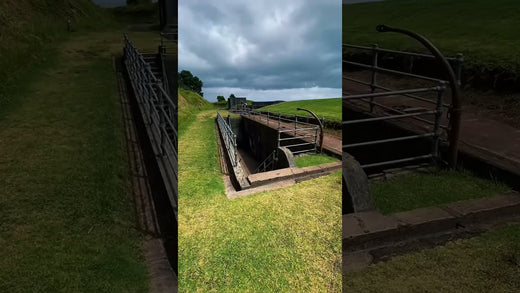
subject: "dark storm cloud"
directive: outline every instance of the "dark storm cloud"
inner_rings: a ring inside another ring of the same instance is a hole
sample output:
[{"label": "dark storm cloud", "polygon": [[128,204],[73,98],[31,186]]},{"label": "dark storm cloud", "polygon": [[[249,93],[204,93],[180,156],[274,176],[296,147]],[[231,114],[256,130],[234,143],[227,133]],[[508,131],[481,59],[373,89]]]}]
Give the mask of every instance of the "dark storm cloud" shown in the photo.
[{"label": "dark storm cloud", "polygon": [[335,96],[340,97],[341,79],[341,2],[334,0],[321,1],[305,0],[281,1],[277,0],[257,1],[241,1],[237,0],[207,1],[179,0],[179,68],[189,70],[203,80],[205,88],[238,88],[263,91],[309,88],[326,88],[329,95],[332,89],[337,89]]}]

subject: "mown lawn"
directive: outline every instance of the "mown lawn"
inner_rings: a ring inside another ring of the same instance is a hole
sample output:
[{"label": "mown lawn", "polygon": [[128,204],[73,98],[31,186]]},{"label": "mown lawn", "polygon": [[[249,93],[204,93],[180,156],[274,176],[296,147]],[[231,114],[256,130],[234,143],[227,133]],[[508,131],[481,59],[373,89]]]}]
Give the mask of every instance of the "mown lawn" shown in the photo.
[{"label": "mown lawn", "polygon": [[520,292],[520,224],[516,223],[471,239],[454,241],[442,246],[396,257],[386,262],[373,265],[365,269],[352,273],[345,273],[343,279],[343,286],[346,292],[445,292]]},{"label": "mown lawn", "polygon": [[375,29],[376,25],[381,24],[413,30],[429,38],[444,54],[451,55],[460,52],[465,55],[465,64],[477,64],[482,67],[498,67],[518,69],[520,65],[520,38],[518,38],[518,28],[520,24],[520,2],[515,0],[460,0],[456,1],[448,0],[391,0],[379,2],[348,5],[343,5],[343,42],[364,45],[378,44],[382,47],[397,49],[413,50],[422,49],[420,44],[408,37],[393,33],[377,33]]},{"label": "mown lawn", "polygon": [[[123,43],[121,30],[95,33],[82,32],[55,46],[52,56],[27,77],[22,79],[7,92],[9,108],[0,115],[0,292],[146,292],[148,288],[148,274],[142,253],[143,235],[136,230],[134,210],[130,193],[124,136],[117,85],[111,55],[120,54]],[[140,33],[133,36],[140,42],[150,43],[150,33]]]},{"label": "mown lawn", "polygon": [[295,158],[295,162],[297,166],[297,167],[301,168],[310,166],[314,166],[329,163],[336,162],[339,160],[335,158],[324,154],[310,154],[301,156]]},{"label": "mown lawn", "polygon": [[307,109],[314,112],[317,116],[321,118],[323,117],[327,120],[337,121],[341,121],[342,117],[342,107],[341,98],[332,98],[328,99],[320,99],[308,100],[290,101],[268,106],[259,109],[274,112],[279,112],[289,114],[295,114],[305,116],[309,116],[308,112],[302,111],[298,111],[297,108],[302,108]]},{"label": "mown lawn", "polygon": [[304,182],[285,188],[231,200],[226,198],[218,158],[214,120],[216,110],[198,112],[196,119],[180,137],[179,148],[179,290],[183,292],[199,291],[232,292],[341,292],[341,177],[339,172],[328,176]]},{"label": "mown lawn", "polygon": [[371,183],[371,193],[376,203],[377,208],[383,213],[387,214],[447,203],[456,201],[495,196],[505,192],[510,189],[506,185],[496,182],[474,176],[467,171],[446,171],[431,173],[413,173],[397,176],[388,180]]}]

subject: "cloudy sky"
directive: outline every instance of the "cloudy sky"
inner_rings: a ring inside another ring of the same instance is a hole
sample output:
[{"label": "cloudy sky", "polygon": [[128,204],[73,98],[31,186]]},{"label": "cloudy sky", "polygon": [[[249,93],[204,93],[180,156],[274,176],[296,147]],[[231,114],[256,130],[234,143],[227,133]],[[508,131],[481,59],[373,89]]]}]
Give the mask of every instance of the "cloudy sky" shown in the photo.
[{"label": "cloudy sky", "polygon": [[341,2],[336,0],[317,1],[313,0],[275,0],[253,1],[227,0],[212,1],[194,0],[179,0],[179,70],[189,70],[204,82],[204,98],[215,102],[217,94],[228,97],[231,93],[254,100],[288,100],[341,97]]}]

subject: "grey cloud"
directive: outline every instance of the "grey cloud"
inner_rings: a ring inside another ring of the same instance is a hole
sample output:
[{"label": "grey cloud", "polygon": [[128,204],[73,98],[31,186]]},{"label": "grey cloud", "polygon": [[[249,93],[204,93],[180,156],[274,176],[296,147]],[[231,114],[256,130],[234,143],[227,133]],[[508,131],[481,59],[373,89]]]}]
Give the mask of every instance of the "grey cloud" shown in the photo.
[{"label": "grey cloud", "polygon": [[320,1],[304,0],[285,1],[273,0],[248,2],[227,0],[217,1],[197,1],[179,0],[179,68],[189,70],[202,79],[205,87],[230,87],[260,90],[316,87],[321,88],[337,88],[339,94],[341,86],[341,3],[335,0]]}]

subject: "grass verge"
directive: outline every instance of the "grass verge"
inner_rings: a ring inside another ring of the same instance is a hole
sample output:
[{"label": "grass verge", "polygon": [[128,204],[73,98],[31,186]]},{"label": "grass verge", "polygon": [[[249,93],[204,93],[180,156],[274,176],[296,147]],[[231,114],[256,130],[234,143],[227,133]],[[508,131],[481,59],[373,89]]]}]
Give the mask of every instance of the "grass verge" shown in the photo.
[{"label": "grass verge", "polygon": [[343,278],[343,288],[349,288],[349,292],[474,292],[520,292],[520,224],[514,224],[472,239],[450,242],[444,246],[396,257],[386,262],[373,265],[365,269],[352,273],[345,274]]},{"label": "grass verge", "polygon": [[520,2],[513,0],[499,0],[491,2],[484,0],[462,0],[458,1],[442,0],[417,1],[413,0],[394,0],[380,2],[349,5],[343,5],[343,40],[347,43],[370,45],[375,42],[382,46],[398,49],[412,50],[423,49],[420,44],[408,37],[390,33],[379,33],[375,31],[376,25],[381,24],[413,30],[427,37],[445,53],[451,55],[460,52],[467,56],[465,63],[478,63],[484,67],[495,66],[518,69],[520,62],[520,53],[517,49],[520,45],[517,28],[520,24],[518,16],[520,12]]},{"label": "grass verge", "polygon": [[441,171],[434,173],[411,173],[395,177],[385,181],[371,183],[371,192],[377,207],[382,213],[387,214],[419,208],[437,205],[462,200],[489,197],[505,192],[510,189],[506,185],[473,176],[468,171]]},{"label": "grass verge", "polygon": [[284,102],[281,103],[260,108],[260,110],[263,110],[275,112],[279,112],[287,114],[295,114],[304,116],[308,116],[308,113],[304,111],[297,111],[296,108],[302,108],[307,109],[313,111],[319,118],[323,117],[327,120],[333,120],[331,121],[341,122],[342,118],[342,113],[341,111],[342,107],[341,98],[332,98],[328,99],[324,99],[304,100]]},{"label": "grass verge", "polygon": [[141,254],[142,236],[135,228],[132,201],[128,192],[128,178],[124,150],[123,130],[116,81],[112,66],[112,55],[120,53],[123,33],[116,31],[92,33],[75,36],[55,48],[56,54],[30,78],[12,88],[18,105],[5,112],[0,122],[0,176],[0,286],[0,292],[143,292],[148,290],[148,278],[145,264]]},{"label": "grass verge", "polygon": [[314,166],[329,163],[336,162],[339,160],[335,158],[324,154],[308,154],[310,155],[306,155],[300,156],[295,158],[295,162],[297,166],[297,167],[301,168],[310,166]]},{"label": "grass verge", "polygon": [[339,172],[328,176],[303,182],[290,187],[232,200],[226,198],[218,160],[214,119],[216,110],[198,112],[194,122],[189,125],[189,131],[185,131],[179,142],[179,291],[260,292],[290,291],[295,292],[341,292],[341,287],[341,195],[341,177]]}]

